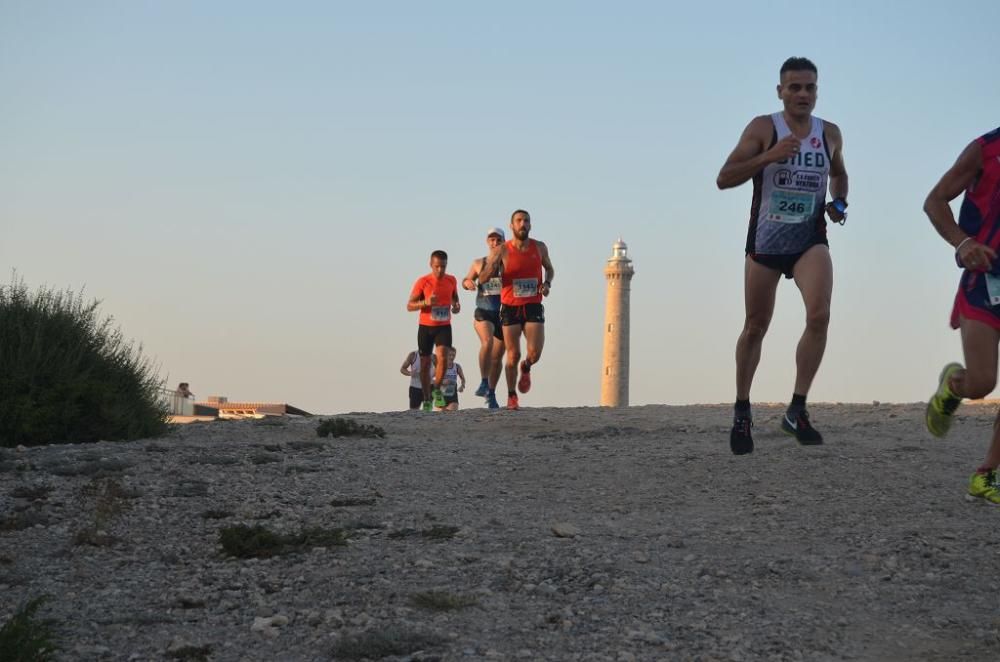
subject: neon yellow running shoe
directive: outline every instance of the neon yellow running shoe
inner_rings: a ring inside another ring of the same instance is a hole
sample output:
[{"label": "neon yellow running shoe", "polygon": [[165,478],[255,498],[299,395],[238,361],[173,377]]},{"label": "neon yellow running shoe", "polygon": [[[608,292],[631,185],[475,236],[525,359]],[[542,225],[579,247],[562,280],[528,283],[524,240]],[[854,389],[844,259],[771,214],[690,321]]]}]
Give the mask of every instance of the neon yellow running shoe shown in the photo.
[{"label": "neon yellow running shoe", "polygon": [[433,403],[436,408],[444,408],[447,404],[444,397],[443,393],[439,388],[435,388],[432,393]]},{"label": "neon yellow running shoe", "polygon": [[992,470],[986,473],[974,473],[971,477],[969,483],[969,494],[972,496],[985,499],[989,503],[1000,505],[1000,486],[997,481],[996,471]]},{"label": "neon yellow running shoe", "polygon": [[926,411],[926,424],[930,433],[937,437],[943,437],[948,431],[951,425],[953,414],[961,402],[961,398],[953,394],[948,385],[950,377],[956,372],[963,369],[963,365],[956,363],[949,363],[944,368],[941,373],[937,390],[929,400]]},{"label": "neon yellow running shoe", "polygon": [[422,411],[427,412],[431,412],[432,410],[432,402],[429,400],[422,402]]}]

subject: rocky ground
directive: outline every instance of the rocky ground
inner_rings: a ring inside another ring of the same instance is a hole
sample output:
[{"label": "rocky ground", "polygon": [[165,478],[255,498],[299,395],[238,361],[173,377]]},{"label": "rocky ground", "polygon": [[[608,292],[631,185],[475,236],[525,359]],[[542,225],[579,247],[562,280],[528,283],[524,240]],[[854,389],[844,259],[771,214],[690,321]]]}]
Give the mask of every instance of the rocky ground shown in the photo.
[{"label": "rocky ground", "polygon": [[[999,509],[965,497],[965,482],[982,457],[992,425],[993,408],[965,406],[948,440],[933,440],[922,428],[922,405],[813,405],[813,420],[828,438],[826,446],[805,448],[776,431],[780,408],[755,407],[757,452],[738,458],[728,452],[729,406],[544,409],[490,412],[357,414],[353,419],[385,428],[385,438],[318,438],[317,418],[192,424],[154,441],[4,450],[0,456],[0,624],[29,599],[47,595],[38,616],[52,620],[63,660],[320,660],[343,659],[450,660],[1000,660],[1000,557],[997,552]],[[269,558],[238,558],[225,552],[219,532],[242,524],[297,537]]]}]

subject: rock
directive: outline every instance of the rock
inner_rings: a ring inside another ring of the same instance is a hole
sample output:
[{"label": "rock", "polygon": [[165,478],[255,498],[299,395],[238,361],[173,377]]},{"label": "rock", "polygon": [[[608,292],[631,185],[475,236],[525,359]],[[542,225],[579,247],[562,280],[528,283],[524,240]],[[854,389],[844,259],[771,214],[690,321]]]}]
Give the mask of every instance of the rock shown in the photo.
[{"label": "rock", "polygon": [[579,528],[569,523],[561,522],[553,525],[551,529],[552,533],[557,537],[562,538],[573,538],[581,534]]}]

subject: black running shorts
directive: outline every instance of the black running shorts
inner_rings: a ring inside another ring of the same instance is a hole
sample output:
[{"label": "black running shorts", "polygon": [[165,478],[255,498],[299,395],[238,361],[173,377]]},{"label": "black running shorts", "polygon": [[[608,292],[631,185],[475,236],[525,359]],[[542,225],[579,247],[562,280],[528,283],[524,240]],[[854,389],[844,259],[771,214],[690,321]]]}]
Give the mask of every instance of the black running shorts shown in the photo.
[{"label": "black running shorts", "polygon": [[452,326],[449,324],[439,326],[419,325],[418,330],[418,354],[423,357],[431,355],[435,346],[443,346],[448,347],[452,346]]}]

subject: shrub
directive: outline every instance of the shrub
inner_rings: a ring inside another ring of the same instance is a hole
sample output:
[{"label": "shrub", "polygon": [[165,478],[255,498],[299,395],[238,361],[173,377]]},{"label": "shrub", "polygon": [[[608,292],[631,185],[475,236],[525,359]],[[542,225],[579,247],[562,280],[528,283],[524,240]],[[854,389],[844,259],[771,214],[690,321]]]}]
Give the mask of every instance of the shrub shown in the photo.
[{"label": "shrub", "polygon": [[126,340],[111,318],[102,318],[97,312],[99,301],[85,302],[81,294],[43,288],[31,293],[23,282],[15,279],[9,286],[0,286],[0,446],[128,440],[159,435],[166,431],[166,407],[157,397],[161,384],[151,364],[141,356],[141,348]]},{"label": "shrub", "polygon": [[445,611],[458,610],[477,605],[477,599],[471,596],[458,595],[443,591],[426,591],[410,595],[410,603],[416,607],[433,611]]},{"label": "shrub", "polygon": [[415,631],[391,626],[383,630],[371,630],[345,637],[336,643],[332,652],[335,658],[346,659],[380,659],[394,655],[407,655],[423,649],[438,646],[445,642],[444,638],[432,633]]},{"label": "shrub", "polygon": [[220,543],[225,553],[236,558],[265,558],[304,551],[316,547],[342,546],[347,544],[349,534],[342,529],[307,528],[296,534],[283,534],[274,532],[262,526],[235,525],[220,529]]},{"label": "shrub", "polygon": [[15,612],[13,616],[0,628],[0,660],[15,662],[40,662],[53,659],[56,648],[51,630],[52,622],[48,620],[37,620],[34,615],[46,598],[40,597],[30,601]]},{"label": "shrub", "polygon": [[346,437],[351,436],[369,438],[385,438],[385,431],[381,427],[365,424],[359,424],[355,420],[342,418],[336,418],[322,420],[317,428],[317,435],[321,437]]}]

